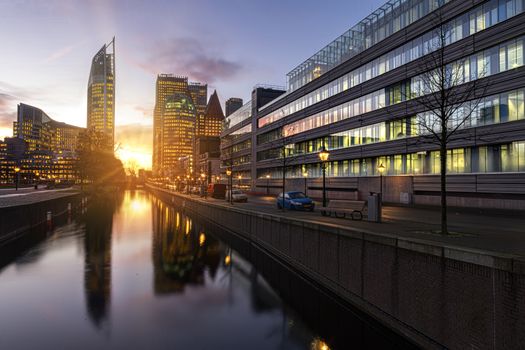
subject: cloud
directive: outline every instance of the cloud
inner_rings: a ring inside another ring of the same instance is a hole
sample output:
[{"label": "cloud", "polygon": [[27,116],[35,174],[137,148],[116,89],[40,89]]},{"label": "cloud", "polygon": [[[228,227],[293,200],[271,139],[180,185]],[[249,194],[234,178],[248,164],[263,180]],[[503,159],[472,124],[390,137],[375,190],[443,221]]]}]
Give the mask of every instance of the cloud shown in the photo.
[{"label": "cloud", "polygon": [[75,47],[75,45],[71,45],[64,47],[54,52],[46,58],[43,62],[45,64],[50,63],[59,59],[65,56],[71,52]]},{"label": "cloud", "polygon": [[202,45],[201,42],[194,38],[177,38],[167,41],[155,42],[149,50],[150,53],[147,62],[142,62],[138,63],[140,67],[151,73],[155,74],[162,72],[179,74],[188,76],[193,80],[210,83],[219,80],[227,80],[231,79],[243,69],[242,64],[227,59],[221,56],[221,54],[213,51],[211,47]]},{"label": "cloud", "polygon": [[12,128],[13,122],[16,118],[16,101],[15,97],[5,93],[0,92],[0,128],[7,129]]},{"label": "cloud", "polygon": [[153,129],[151,125],[145,125],[136,123],[138,124],[117,125],[115,130],[116,134],[116,138],[117,142],[124,146],[128,148],[151,149],[152,139],[152,131]]}]

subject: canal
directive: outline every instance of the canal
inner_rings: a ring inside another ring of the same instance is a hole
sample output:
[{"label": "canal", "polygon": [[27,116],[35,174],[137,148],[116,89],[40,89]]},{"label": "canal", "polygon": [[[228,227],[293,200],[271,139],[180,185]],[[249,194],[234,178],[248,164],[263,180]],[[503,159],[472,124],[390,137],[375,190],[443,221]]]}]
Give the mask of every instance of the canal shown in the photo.
[{"label": "canal", "polygon": [[39,228],[27,233],[24,240],[0,249],[0,349],[280,349],[373,349],[414,348],[407,341],[342,303],[283,266],[277,261],[228,232],[197,221],[142,190],[92,197],[86,210],[71,218],[58,221],[53,229]]}]

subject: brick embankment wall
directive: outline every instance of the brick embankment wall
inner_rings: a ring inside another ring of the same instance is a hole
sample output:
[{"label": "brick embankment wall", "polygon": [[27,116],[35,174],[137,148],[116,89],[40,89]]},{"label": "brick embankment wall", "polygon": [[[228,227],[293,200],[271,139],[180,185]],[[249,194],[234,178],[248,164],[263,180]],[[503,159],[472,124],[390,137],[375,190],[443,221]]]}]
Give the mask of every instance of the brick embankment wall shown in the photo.
[{"label": "brick embankment wall", "polygon": [[152,192],[165,201],[224,228],[241,236],[280,260],[293,269],[321,285],[379,321],[425,348],[480,349],[519,349],[525,346],[525,260],[520,257],[448,246],[416,239],[399,238],[394,235],[366,233],[334,226],[308,223],[303,221],[228,207],[182,197],[164,190],[149,188]]}]

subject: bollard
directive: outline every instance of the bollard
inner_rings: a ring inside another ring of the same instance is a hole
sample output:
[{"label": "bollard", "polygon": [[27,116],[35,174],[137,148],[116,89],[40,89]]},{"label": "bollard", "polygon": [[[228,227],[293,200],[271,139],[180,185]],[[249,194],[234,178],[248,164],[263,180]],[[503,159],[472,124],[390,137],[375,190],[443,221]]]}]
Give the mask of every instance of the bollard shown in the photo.
[{"label": "bollard", "polygon": [[48,229],[51,229],[52,227],[52,213],[51,211],[47,211],[46,216],[46,220]]},{"label": "bollard", "polygon": [[68,203],[67,207],[68,215],[71,215],[72,210],[72,206],[71,203]]}]

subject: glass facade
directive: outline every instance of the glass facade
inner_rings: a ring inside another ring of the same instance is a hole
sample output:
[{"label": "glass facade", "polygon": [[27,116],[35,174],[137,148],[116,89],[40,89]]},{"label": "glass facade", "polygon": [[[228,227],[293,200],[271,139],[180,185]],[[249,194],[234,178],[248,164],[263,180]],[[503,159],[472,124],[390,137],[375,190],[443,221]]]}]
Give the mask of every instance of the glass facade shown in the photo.
[{"label": "glass facade", "polygon": [[[323,145],[327,150],[332,150],[388,141],[427,134],[429,132],[422,125],[431,125],[432,121],[420,122],[421,119],[428,119],[435,116],[430,112],[425,112],[412,117],[403,118],[374,124],[328,135],[324,137],[286,145],[287,156],[295,156],[319,152]],[[525,88],[486,97],[480,101],[476,101],[476,106],[466,108],[468,116],[460,116],[456,118],[451,118],[451,121],[463,121],[461,128],[467,128],[516,121],[525,119]],[[279,148],[257,152],[257,161],[278,158],[282,156]],[[463,109],[458,109],[456,113],[461,114]]]},{"label": "glass facade", "polygon": [[248,101],[248,102],[234,112],[232,114],[225,118],[223,127],[223,131],[226,131],[231,128],[252,117],[252,105],[251,101]]},{"label": "glass facade", "polygon": [[114,129],[115,115],[115,61],[114,52],[115,38],[111,42],[101,48],[93,58],[89,77],[88,86],[87,117],[87,128],[104,133],[108,138],[108,143],[111,147],[111,151],[113,151],[115,128]]},{"label": "glass facade", "polygon": [[[447,150],[447,174],[464,174],[514,172],[525,172],[525,141],[517,141],[510,143],[487,146],[459,148]],[[424,174],[435,175],[440,174],[440,158],[439,151],[422,152],[356,159],[327,162],[327,176],[334,177],[376,176],[380,174],[377,169],[380,164],[384,165],[386,169],[383,175],[420,175]],[[321,163],[312,164],[296,165],[287,167],[287,178],[303,178],[303,173],[307,172],[309,179],[322,176]],[[269,175],[273,178],[282,178],[282,168],[267,168],[258,170],[258,177]]]},{"label": "glass facade", "polygon": [[[293,135],[351,118],[389,106],[427,93],[421,77],[417,76],[411,79],[374,92],[321,112],[315,114],[284,126],[284,135],[289,136]],[[477,53],[448,65],[451,71],[458,72],[463,76],[456,79],[457,83],[462,83],[496,74],[512,69],[522,67],[524,63],[523,49],[525,38],[520,37]]]},{"label": "glass facade", "polygon": [[314,55],[287,74],[288,80],[288,90],[293,91],[324,74],[334,67],[378,43],[437,9],[450,0],[391,0],[322,49]]},{"label": "glass facade", "polygon": [[[258,128],[263,127],[303,109],[379,76],[424,56],[436,48],[436,32],[432,31],[422,35],[417,38],[406,43],[402,46],[375,59],[353,71],[342,76],[271,113],[258,119]],[[445,24],[446,36],[446,46],[524,12],[525,0],[491,0],[477,7]],[[518,62],[510,62],[510,67],[500,68],[503,70],[512,69]],[[514,58],[518,59],[519,53],[515,52]]]}]

